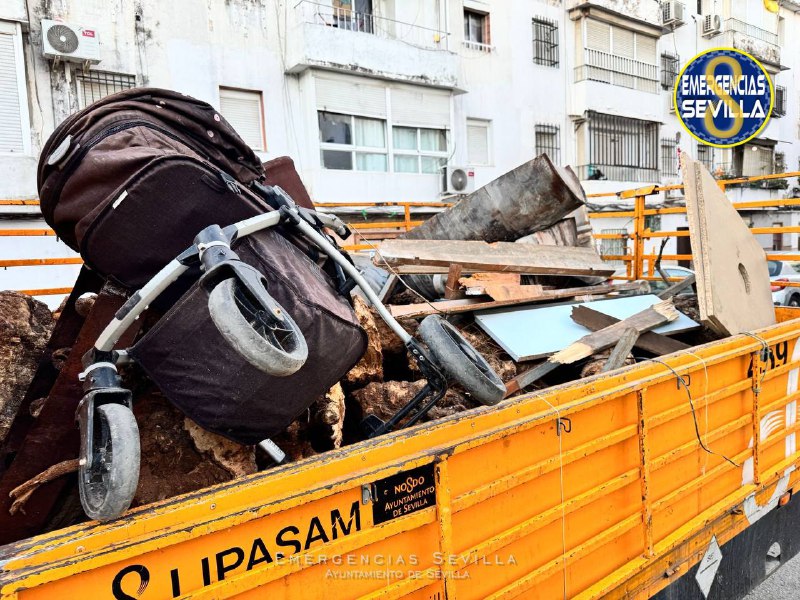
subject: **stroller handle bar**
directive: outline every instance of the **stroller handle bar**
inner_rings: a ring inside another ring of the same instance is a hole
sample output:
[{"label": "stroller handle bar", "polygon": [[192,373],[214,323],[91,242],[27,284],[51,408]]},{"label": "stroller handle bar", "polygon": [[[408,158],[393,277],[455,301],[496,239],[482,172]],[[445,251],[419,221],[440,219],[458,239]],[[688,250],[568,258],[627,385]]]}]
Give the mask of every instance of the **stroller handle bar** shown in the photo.
[{"label": "stroller handle bar", "polygon": [[[361,274],[327,238],[303,219],[296,207],[292,206],[279,211],[266,213],[235,223],[232,227],[236,233],[236,238],[244,237],[275,226],[285,219],[285,212],[292,217],[288,221],[341,267],[344,272],[353,279],[393,332],[406,344],[412,339],[391,314]],[[102,352],[111,352],[121,336],[149,306],[153,301],[184,273],[190,268],[184,257],[189,256],[198,249],[194,244],[180,256],[172,260],[164,267],[144,286],[130,297],[99,336],[95,345],[96,350]],[[316,217],[326,226],[338,231],[347,230],[341,220],[334,215],[316,213]]]}]

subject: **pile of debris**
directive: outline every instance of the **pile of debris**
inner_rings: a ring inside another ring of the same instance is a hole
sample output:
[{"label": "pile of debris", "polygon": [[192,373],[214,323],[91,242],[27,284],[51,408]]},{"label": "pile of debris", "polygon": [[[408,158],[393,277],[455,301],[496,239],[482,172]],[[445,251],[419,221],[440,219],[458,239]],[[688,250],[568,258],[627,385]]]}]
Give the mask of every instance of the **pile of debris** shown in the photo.
[{"label": "pile of debris", "polygon": [[[506,384],[506,399],[524,392],[602,373],[641,360],[683,350],[695,344],[771,324],[774,320],[763,253],[714,181],[701,165],[684,155],[683,168],[697,276],[674,284],[655,296],[647,282],[611,282],[615,268],[603,262],[582,231],[585,221],[584,194],[572,170],[556,167],[544,155],[504,175],[402,237],[384,242],[371,260],[356,260],[382,301],[410,334],[415,335],[419,320],[432,313],[448,317]],[[361,362],[274,440],[294,461],[365,439],[359,424],[370,414],[384,420],[400,410],[425,384],[403,344],[362,296],[354,295],[355,312],[370,341]],[[253,447],[240,445],[200,428],[171,405],[134,365],[123,374],[126,386],[134,391],[135,411],[141,434],[142,460],[140,480],[134,504],[145,504],[256,472],[264,459]],[[42,352],[60,369],[70,349],[45,348],[54,318],[41,303],[15,293],[1,293],[0,306],[0,447],[13,418],[37,419],[36,401],[16,414]],[[478,406],[466,391],[454,385],[424,419],[439,419]],[[24,514],[26,500],[36,486],[78,467],[74,456],[63,467],[12,490],[13,510]],[[42,525],[46,529],[83,519],[78,503],[66,503],[62,513]]]}]

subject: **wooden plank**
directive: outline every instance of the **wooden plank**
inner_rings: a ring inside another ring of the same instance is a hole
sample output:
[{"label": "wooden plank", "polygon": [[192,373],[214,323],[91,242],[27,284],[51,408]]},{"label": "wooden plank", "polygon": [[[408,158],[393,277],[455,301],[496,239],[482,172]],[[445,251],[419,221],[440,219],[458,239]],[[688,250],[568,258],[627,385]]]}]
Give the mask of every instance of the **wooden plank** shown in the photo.
[{"label": "wooden plank", "polygon": [[624,331],[601,370],[601,372],[607,372],[622,367],[625,363],[639,336],[639,332],[634,327],[627,327]]},{"label": "wooden plank", "polygon": [[[689,345],[664,335],[651,331],[640,334],[634,346],[657,355],[663,355],[690,348]],[[573,309],[571,317],[574,321],[592,331],[596,331],[619,322],[621,320],[586,306],[578,306]]]},{"label": "wooden plank", "polygon": [[696,281],[696,275],[692,274],[682,280],[675,283],[657,295],[663,299],[671,298],[685,289],[693,285]]},{"label": "wooden plank", "polygon": [[459,280],[462,273],[462,269],[461,265],[457,263],[452,263],[449,268],[448,275],[445,285],[445,292],[444,297],[447,299],[455,299],[463,296],[459,288]]},{"label": "wooden plank", "polygon": [[680,153],[688,220],[697,282],[698,301],[701,318],[708,326],[721,335],[731,335],[766,327],[776,322],[765,253],[715,180],[704,166],[685,153]]},{"label": "wooden plank", "polygon": [[403,305],[388,305],[391,314],[396,318],[415,318],[422,317],[432,314],[453,314],[518,305],[535,302],[575,297],[582,295],[605,295],[613,292],[632,291],[643,291],[644,288],[639,281],[618,285],[608,284],[582,287],[547,290],[543,290],[532,298],[513,299],[487,302],[477,299],[446,300],[437,302]]},{"label": "wooden plank", "polygon": [[378,295],[379,300],[383,302],[391,295],[399,281],[399,277],[392,272],[387,279],[384,285]]},{"label": "wooden plank", "polygon": [[615,271],[614,267],[603,261],[593,248],[550,246],[501,242],[490,244],[480,241],[420,240],[394,239],[382,243],[373,261],[378,265],[385,263],[393,267],[409,266],[446,267],[453,263],[460,263],[465,270],[493,271],[534,274],[609,276]]},{"label": "wooden plank", "polygon": [[615,345],[627,329],[632,328],[641,333],[648,331],[663,324],[677,319],[679,313],[670,301],[664,301],[626,319],[605,328],[589,334],[550,357],[546,362],[517,376],[506,386],[507,394],[524,389],[545,375],[559,366],[573,363],[588,357],[597,352]]}]

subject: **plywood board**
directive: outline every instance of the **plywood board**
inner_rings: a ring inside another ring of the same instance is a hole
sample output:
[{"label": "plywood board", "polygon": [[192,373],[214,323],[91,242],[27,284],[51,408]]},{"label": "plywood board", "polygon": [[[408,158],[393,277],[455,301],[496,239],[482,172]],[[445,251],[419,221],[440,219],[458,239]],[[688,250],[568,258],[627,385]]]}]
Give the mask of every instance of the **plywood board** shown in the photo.
[{"label": "plywood board", "polygon": [[[476,313],[475,320],[484,331],[491,337],[517,362],[545,357],[561,350],[586,335],[590,330],[573,321],[571,317],[572,307],[578,305],[586,305],[596,310],[621,320],[632,316],[660,302],[656,295],[639,295],[600,300],[588,303],[551,305],[542,307],[517,307]],[[676,320],[654,329],[656,333],[665,334],[686,331],[700,327],[695,321],[680,313]]]},{"label": "plywood board", "polygon": [[375,265],[386,264],[392,267],[408,266],[446,267],[457,262],[465,270],[497,271],[512,273],[567,275],[592,275],[607,276],[613,274],[615,268],[602,260],[593,248],[537,245],[502,242],[491,244],[479,241],[427,240],[411,240],[395,239],[380,243],[379,254],[374,257]]},{"label": "plywood board", "polygon": [[720,335],[731,335],[768,326],[776,322],[765,253],[709,172],[701,163],[682,153],[681,160],[697,290],[701,320]]}]

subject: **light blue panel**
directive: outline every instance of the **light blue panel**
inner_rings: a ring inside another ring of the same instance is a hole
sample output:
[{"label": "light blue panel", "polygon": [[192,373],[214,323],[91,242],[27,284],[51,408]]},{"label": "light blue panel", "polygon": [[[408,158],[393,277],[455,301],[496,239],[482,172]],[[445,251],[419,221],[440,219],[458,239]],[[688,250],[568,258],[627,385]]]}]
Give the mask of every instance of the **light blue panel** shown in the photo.
[{"label": "light blue panel", "polygon": [[[570,317],[573,306],[587,305],[598,311],[622,320],[646,309],[661,301],[656,295],[640,295],[638,296],[627,296],[590,302],[541,306],[525,306],[479,312],[475,314],[475,318],[480,327],[516,361],[524,361],[544,357],[561,350],[591,331],[575,322]],[[677,320],[652,330],[661,334],[676,333],[698,328],[699,324],[680,312]]]}]

